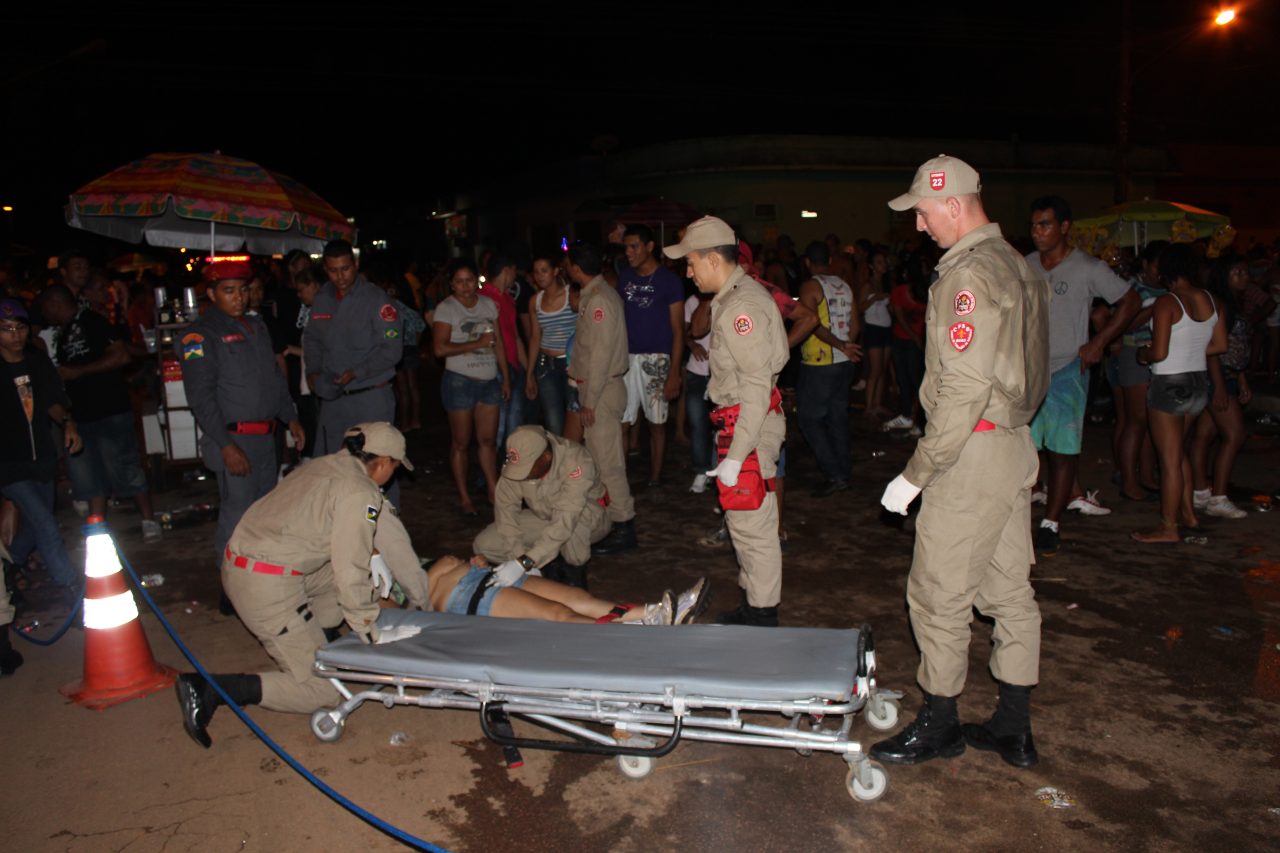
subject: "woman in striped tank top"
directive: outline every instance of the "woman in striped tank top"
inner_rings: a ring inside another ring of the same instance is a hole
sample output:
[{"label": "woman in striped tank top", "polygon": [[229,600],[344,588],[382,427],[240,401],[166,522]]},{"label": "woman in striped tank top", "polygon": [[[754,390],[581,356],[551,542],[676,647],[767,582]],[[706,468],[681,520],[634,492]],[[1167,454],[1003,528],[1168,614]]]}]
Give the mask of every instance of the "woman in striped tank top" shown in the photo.
[{"label": "woman in striped tank top", "polygon": [[534,258],[533,277],[539,292],[534,296],[528,355],[528,363],[534,366],[526,378],[526,396],[541,402],[544,423],[549,432],[574,440],[581,440],[582,430],[570,394],[567,372],[568,359],[567,351],[577,318],[577,294],[568,287],[557,269],[555,260],[548,255]]}]

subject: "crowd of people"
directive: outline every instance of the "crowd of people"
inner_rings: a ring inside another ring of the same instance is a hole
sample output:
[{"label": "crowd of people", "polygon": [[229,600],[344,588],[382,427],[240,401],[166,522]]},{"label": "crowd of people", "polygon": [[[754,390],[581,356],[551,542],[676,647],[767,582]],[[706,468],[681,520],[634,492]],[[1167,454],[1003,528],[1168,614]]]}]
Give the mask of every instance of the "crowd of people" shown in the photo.
[{"label": "crowd of people", "polygon": [[[1042,557],[1057,554],[1067,513],[1106,515],[1100,488],[1081,485],[1079,463],[1088,413],[1108,398],[1114,407],[1113,495],[1158,506],[1151,528],[1132,534],[1141,543],[1176,543],[1206,515],[1242,518],[1228,492],[1254,381],[1274,378],[1280,339],[1279,270],[1262,247],[1242,256],[1206,242],[1154,242],[1104,263],[1073,244],[1071,206],[1056,195],[1028,205],[1029,244],[1017,252],[981,209],[977,172],[946,156],[923,166],[911,191],[892,202],[932,238],[890,246],[829,235],[798,250],[790,238],[755,246],[715,216],[687,224],[674,245],[660,246],[649,225],[617,223],[600,242],[529,251],[518,246],[396,271],[335,240],[317,261],[300,251],[268,264],[232,259],[208,263],[201,272],[208,307],[171,342],[200,432],[202,461],[218,478],[220,505],[214,553],[227,593],[223,610],[238,613],[293,681],[227,675],[225,685],[241,701],[300,711],[330,697],[308,670],[314,649],[342,621],[376,643],[375,596],[396,582],[417,606],[467,613],[670,625],[693,619],[705,604],[705,585],[642,607],[605,602],[587,594],[589,560],[632,550],[640,540],[629,472],[653,490],[669,489],[669,442],[685,449],[689,493],[717,488],[725,524],[704,545],[732,544],[740,567],[741,602],[719,621],[754,626],[779,625],[788,414],[813,455],[813,495],[825,498],[852,488],[851,409],[872,428],[918,441],[910,464],[885,492],[884,507],[900,513],[925,493],[908,598],[920,646],[925,705],[913,728],[874,751],[882,759],[912,763],[977,745],[1022,766],[1033,763],[1026,692],[1037,678],[1038,620],[1023,565],[992,581],[986,568],[1009,561],[1021,538]],[[136,435],[139,399],[154,391],[155,371],[139,368],[157,348],[155,295],[181,282],[95,270],[83,252],[61,256],[55,280],[6,281],[0,305],[0,352],[14,382],[4,413],[0,487],[9,517],[6,574],[12,584],[37,552],[51,580],[75,595],[83,581],[70,565],[54,517],[54,483],[64,456],[76,505],[86,514],[105,514],[109,499],[136,500],[145,539],[160,537]],[[490,522],[475,539],[471,562],[449,558],[424,578],[402,523],[397,469],[407,466],[405,436],[424,426],[422,395],[438,392],[449,435],[448,467],[461,517]],[[958,726],[954,700],[964,681],[951,639],[957,617],[940,566],[962,538],[975,554],[991,552],[966,582],[1012,643],[994,663],[1004,708],[983,730]],[[203,744],[216,696],[197,676],[179,685],[189,733]],[[968,469],[988,492],[991,523],[953,519],[956,501],[973,501],[973,486],[955,479]],[[267,593],[260,575],[309,577],[322,574]],[[285,477],[286,443],[304,472]]]}]

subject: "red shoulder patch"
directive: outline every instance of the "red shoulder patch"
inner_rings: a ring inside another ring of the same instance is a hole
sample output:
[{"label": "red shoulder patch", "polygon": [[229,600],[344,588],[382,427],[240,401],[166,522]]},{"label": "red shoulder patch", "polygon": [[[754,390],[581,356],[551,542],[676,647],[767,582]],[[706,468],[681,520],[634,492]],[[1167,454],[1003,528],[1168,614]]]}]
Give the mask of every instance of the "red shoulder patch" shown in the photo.
[{"label": "red shoulder patch", "polygon": [[962,352],[972,343],[975,332],[974,326],[967,322],[959,322],[952,325],[949,330],[949,336],[951,344],[957,351]]},{"label": "red shoulder patch", "polygon": [[965,289],[957,293],[954,300],[954,310],[956,315],[963,316],[970,314],[976,309],[976,298],[970,290]]},{"label": "red shoulder patch", "polygon": [[605,317],[605,311],[603,307],[598,307],[593,310],[592,315],[593,321],[597,323],[602,322]]},{"label": "red shoulder patch", "polygon": [[733,322],[734,329],[738,335],[743,336],[748,335],[753,329],[753,323],[751,317],[745,314],[741,314],[736,317]]},{"label": "red shoulder patch", "polygon": [[388,303],[382,306],[379,313],[381,319],[387,322],[395,322],[398,318],[398,313],[396,309],[393,305]]}]

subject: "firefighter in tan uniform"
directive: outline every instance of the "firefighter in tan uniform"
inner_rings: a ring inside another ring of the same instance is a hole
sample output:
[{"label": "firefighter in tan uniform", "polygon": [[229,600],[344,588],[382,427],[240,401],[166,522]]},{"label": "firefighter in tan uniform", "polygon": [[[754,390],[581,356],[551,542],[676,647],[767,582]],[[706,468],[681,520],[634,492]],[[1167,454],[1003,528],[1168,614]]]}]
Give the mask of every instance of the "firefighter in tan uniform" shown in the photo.
[{"label": "firefighter in tan uniform", "polygon": [[[365,642],[379,642],[377,593],[370,577],[376,530],[385,503],[381,489],[401,464],[410,469],[402,434],[386,422],[359,424],[346,432],[344,448],[303,465],[247,510],[229,540],[222,568],[223,585],[242,622],[258,638],[280,669],[275,673],[216,675],[215,679],[238,705],[259,704],[272,710],[308,713],[334,703],[340,696],[331,684],[312,673],[316,650],[326,642],[325,628],[336,627],[342,618]],[[176,687],[187,734],[207,749],[212,744],[206,728],[220,700],[212,686],[197,674],[180,675]]]},{"label": "firefighter in tan uniform", "polygon": [[635,509],[626,474],[621,419],[626,403],[626,390],[623,379],[629,367],[628,341],[621,297],[602,277],[603,260],[599,248],[581,243],[570,247],[567,259],[567,275],[582,288],[568,373],[577,391],[586,446],[595,462],[601,480],[610,497],[607,516],[613,527],[605,538],[592,547],[592,553],[601,555],[618,553],[636,547],[634,523]]},{"label": "firefighter in tan uniform", "polygon": [[738,242],[731,228],[720,219],[707,216],[689,225],[680,243],[663,249],[668,258],[687,258],[689,274],[701,291],[712,293],[709,358],[710,376],[707,394],[718,407],[711,416],[718,429],[718,465],[707,475],[716,476],[723,508],[740,567],[739,584],[743,591],[740,608],[720,616],[721,623],[776,626],[781,592],[782,561],[778,530],[778,508],[773,483],[786,428],[775,380],[789,358],[784,321],[770,293],[737,265]]},{"label": "firefighter in tan uniform", "polygon": [[[1030,767],[1038,761],[1030,726],[1029,690],[1038,682],[1041,617],[1028,576],[1033,557],[1030,533],[1030,490],[1037,473],[1037,457],[1027,427],[1048,386],[1048,285],[1033,274],[982,209],[978,172],[954,157],[940,156],[921,165],[908,192],[888,203],[895,210],[914,210],[917,226],[947,250],[939,262],[926,313],[926,372],[919,396],[929,424],[904,472],[888,485],[881,502],[887,510],[904,514],[914,497],[924,491],[906,596],[921,656],[917,675],[925,700],[916,720],[899,734],[872,747],[871,755],[884,761],[909,764],[962,754],[966,745],[997,752],[1013,766]],[[955,701],[966,681],[972,607],[995,620],[990,668],[1000,687],[995,715],[983,725],[959,724]]]},{"label": "firefighter in tan uniform", "polygon": [[591,555],[591,544],[604,538],[611,529],[606,513],[606,493],[589,452],[582,446],[547,432],[541,426],[527,425],[518,428],[506,441],[506,458],[495,494],[495,520],[478,535],[472,548],[494,565],[515,559],[527,570],[538,568],[546,578],[586,589],[586,567]]}]

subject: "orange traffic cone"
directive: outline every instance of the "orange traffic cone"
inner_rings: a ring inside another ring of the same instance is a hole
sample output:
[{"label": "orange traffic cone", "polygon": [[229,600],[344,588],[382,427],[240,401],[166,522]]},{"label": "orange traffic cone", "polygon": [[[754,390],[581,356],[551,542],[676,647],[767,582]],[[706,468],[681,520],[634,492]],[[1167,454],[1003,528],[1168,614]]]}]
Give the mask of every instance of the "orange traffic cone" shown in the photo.
[{"label": "orange traffic cone", "polygon": [[83,680],[62,687],[59,692],[89,709],[99,710],[167,688],[173,684],[176,673],[172,668],[158,664],[155,660],[139,620],[136,602],[128,586],[112,539],[101,515],[92,515],[86,527],[86,580],[84,604],[85,652]]}]

